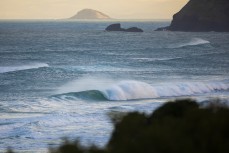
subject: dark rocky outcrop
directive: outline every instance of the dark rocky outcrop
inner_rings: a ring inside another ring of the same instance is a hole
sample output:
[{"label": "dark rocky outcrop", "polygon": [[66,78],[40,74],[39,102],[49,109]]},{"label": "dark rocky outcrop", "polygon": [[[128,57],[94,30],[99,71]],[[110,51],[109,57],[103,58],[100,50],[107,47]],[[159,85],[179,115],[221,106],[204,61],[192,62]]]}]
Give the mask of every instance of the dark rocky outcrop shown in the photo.
[{"label": "dark rocky outcrop", "polygon": [[108,26],[105,30],[108,31],[116,31],[131,32],[143,32],[143,30],[139,28],[135,27],[132,27],[127,29],[121,28],[121,24],[119,23],[115,24],[112,24]]},{"label": "dark rocky outcrop", "polygon": [[132,27],[125,30],[127,32],[143,32],[143,30],[139,28],[135,27]]},{"label": "dark rocky outcrop", "polygon": [[108,26],[105,30],[108,31],[125,31],[125,29],[121,28],[121,24],[119,23],[115,24],[112,24]]},{"label": "dark rocky outcrop", "polygon": [[229,32],[229,0],[190,0],[180,11],[173,16],[173,19],[171,25],[167,27],[157,29],[157,31],[169,30],[170,31],[180,31],[201,32],[213,31],[220,32]]}]

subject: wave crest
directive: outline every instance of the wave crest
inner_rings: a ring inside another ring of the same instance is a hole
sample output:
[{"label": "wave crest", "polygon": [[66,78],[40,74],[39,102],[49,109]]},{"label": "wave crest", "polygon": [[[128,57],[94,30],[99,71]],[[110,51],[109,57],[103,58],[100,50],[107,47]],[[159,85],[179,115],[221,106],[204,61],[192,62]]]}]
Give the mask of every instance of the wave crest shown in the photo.
[{"label": "wave crest", "polygon": [[75,92],[63,94],[56,96],[62,99],[71,99],[69,100],[76,98],[94,100],[106,100],[115,101],[122,100],[120,101],[128,100],[149,99],[158,98],[169,97],[190,96],[194,95],[215,92],[213,91],[227,90],[229,89],[229,85],[225,84],[221,82],[199,83],[200,82],[188,83],[178,83],[162,85],[152,86],[149,84],[143,82],[133,81],[123,81],[102,90],[88,90],[79,92]]},{"label": "wave crest", "polygon": [[44,67],[49,67],[49,65],[45,63],[35,63],[31,64],[18,66],[1,66],[0,69],[0,73],[5,73],[10,72],[23,70],[34,69]]},{"label": "wave crest", "polygon": [[191,42],[185,43],[177,44],[169,46],[169,48],[181,48],[189,46],[195,46],[207,44],[210,44],[210,42],[206,40],[199,38],[193,38],[189,41]]}]

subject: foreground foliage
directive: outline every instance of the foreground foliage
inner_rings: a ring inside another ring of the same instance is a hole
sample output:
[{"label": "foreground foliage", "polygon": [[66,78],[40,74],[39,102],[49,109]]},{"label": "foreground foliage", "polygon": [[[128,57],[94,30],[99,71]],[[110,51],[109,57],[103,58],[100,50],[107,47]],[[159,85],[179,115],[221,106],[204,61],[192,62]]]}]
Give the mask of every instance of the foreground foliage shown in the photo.
[{"label": "foreground foliage", "polygon": [[58,148],[50,149],[50,153],[228,153],[229,151],[229,110],[227,106],[222,104],[212,103],[205,106],[201,106],[194,101],[190,100],[178,100],[174,102],[168,102],[156,110],[150,115],[136,112],[130,113],[123,117],[123,119],[115,124],[115,128],[110,140],[104,149],[100,149],[95,146],[87,147],[81,146],[78,141],[76,142],[71,142],[67,141]]}]

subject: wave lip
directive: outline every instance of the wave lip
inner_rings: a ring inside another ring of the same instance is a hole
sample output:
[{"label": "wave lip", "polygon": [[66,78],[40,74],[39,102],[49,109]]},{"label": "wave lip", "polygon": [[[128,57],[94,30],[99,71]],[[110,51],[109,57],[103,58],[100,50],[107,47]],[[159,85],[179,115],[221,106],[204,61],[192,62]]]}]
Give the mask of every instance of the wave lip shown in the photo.
[{"label": "wave lip", "polygon": [[79,99],[89,100],[98,101],[103,101],[110,100],[108,99],[104,96],[103,92],[102,92],[98,90],[85,90],[87,91],[73,92],[62,94],[60,94],[52,96],[52,98],[55,98],[67,100],[74,100],[78,98]]},{"label": "wave lip", "polygon": [[31,69],[35,69],[43,67],[49,67],[49,65],[45,63],[35,63],[31,64],[18,66],[1,66],[0,69],[0,73],[4,73],[18,71]]},{"label": "wave lip", "polygon": [[71,100],[77,98],[88,100],[92,100],[105,101],[107,100],[112,101],[118,101],[133,100],[146,99],[161,98],[172,97],[187,96],[191,96],[201,94],[210,93],[216,91],[220,91],[227,90],[229,89],[229,85],[221,82],[216,82],[200,83],[196,82],[188,83],[174,83],[166,84],[162,85],[152,86],[149,84],[143,82],[133,81],[123,81],[101,90],[89,90],[77,92],[68,93],[55,96],[62,99],[66,99]]},{"label": "wave lip", "polygon": [[178,44],[172,45],[170,45],[169,48],[181,48],[189,46],[195,46],[207,44],[210,44],[210,42],[206,40],[199,38],[193,38],[189,41],[191,42]]}]

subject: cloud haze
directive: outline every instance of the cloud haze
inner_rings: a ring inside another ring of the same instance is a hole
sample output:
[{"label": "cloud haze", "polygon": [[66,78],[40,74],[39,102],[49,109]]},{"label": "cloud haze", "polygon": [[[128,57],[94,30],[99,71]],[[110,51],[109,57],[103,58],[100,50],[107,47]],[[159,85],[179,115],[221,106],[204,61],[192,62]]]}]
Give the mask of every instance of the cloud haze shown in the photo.
[{"label": "cloud haze", "polygon": [[85,8],[89,8],[98,10],[105,13],[114,18],[127,19],[170,19],[174,13],[178,11],[186,4],[188,0],[0,0],[0,19],[54,19],[67,18],[73,15],[78,11]]}]

